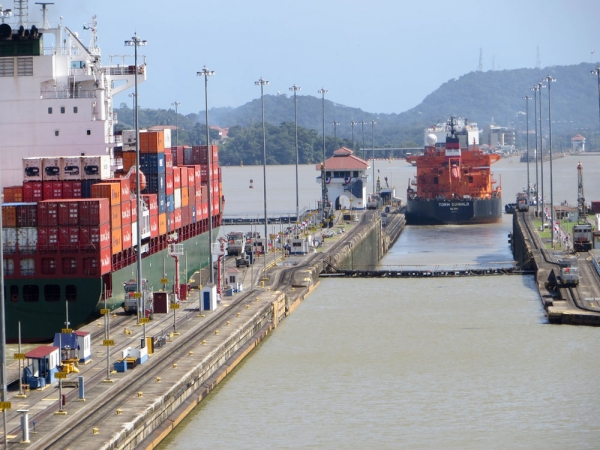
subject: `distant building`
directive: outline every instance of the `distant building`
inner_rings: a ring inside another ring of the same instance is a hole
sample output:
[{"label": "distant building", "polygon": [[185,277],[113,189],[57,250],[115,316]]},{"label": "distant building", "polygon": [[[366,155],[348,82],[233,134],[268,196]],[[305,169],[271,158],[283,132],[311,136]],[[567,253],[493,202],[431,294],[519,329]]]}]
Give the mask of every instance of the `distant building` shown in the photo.
[{"label": "distant building", "polygon": [[[368,173],[370,166],[368,162],[354,155],[352,150],[343,147],[334,151],[333,156],[325,161],[325,178],[327,186],[329,200],[332,201],[335,209],[365,209],[367,197],[366,190],[367,183],[369,178]],[[316,164],[316,170],[321,172],[321,164]],[[321,174],[317,178],[317,182],[321,184]]]},{"label": "distant building", "polygon": [[578,152],[585,152],[585,145],[586,139],[582,135],[578,134],[574,136],[571,139],[572,150]]},{"label": "distant building", "polygon": [[515,131],[506,127],[499,126],[495,125],[488,125],[483,130],[481,144],[486,144],[491,148],[501,148],[515,145]]}]

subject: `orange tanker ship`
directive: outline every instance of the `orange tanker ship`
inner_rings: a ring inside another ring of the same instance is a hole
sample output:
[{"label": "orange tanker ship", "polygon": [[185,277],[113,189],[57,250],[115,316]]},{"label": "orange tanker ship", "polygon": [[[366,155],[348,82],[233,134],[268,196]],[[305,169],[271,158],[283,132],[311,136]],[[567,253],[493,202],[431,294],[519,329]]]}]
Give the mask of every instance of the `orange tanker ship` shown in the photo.
[{"label": "orange tanker ship", "polygon": [[[469,146],[469,135],[473,133],[473,125],[464,120],[464,127],[458,128],[456,118],[451,118],[442,129],[448,132],[444,143],[438,143],[435,131],[439,132],[440,128],[427,129],[427,145],[424,151],[424,155],[407,157],[407,161],[417,166],[417,176],[408,184],[407,195],[407,209],[406,218],[408,224],[470,224],[493,223],[501,221],[502,215],[501,187],[493,187],[495,182],[492,178],[490,165],[500,159],[500,155],[483,153],[476,144],[477,139]],[[465,148],[461,148],[460,135],[465,136]]]}]

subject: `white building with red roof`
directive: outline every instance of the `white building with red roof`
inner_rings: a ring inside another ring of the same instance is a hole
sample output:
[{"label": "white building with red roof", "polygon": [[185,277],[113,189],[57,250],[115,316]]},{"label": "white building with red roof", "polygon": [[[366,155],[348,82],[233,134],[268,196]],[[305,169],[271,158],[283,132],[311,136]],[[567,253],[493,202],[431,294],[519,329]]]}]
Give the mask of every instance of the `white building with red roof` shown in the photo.
[{"label": "white building with red roof", "polygon": [[[333,152],[333,156],[325,161],[325,177],[328,193],[328,198],[333,204],[335,209],[365,209],[367,200],[367,192],[366,188],[369,177],[368,172],[370,166],[368,162],[354,155],[352,150],[342,147]],[[321,172],[321,163],[316,165],[316,170]],[[318,183],[322,183],[321,174],[317,178]]]},{"label": "white building with red roof", "polygon": [[585,152],[585,145],[586,139],[581,134],[577,134],[571,138],[572,147],[573,151],[578,151]]}]

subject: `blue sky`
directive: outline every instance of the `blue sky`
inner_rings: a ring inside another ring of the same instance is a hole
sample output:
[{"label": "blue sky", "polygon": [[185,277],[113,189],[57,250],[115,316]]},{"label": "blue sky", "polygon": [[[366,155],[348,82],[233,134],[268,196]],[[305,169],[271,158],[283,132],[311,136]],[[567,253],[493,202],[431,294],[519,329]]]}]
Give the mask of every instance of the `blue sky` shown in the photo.
[{"label": "blue sky", "polygon": [[[148,80],[140,86],[140,107],[169,108],[172,102],[178,101],[180,114],[204,110],[204,82],[195,74],[205,65],[217,74],[209,80],[209,107],[237,107],[260,96],[260,88],[253,83],[261,77],[271,82],[265,89],[265,94],[289,94],[289,87],[295,84],[303,88],[298,94],[318,96],[317,91],[323,87],[328,90],[326,98],[337,103],[375,113],[399,113],[417,105],[443,83],[477,69],[482,48],[484,71],[535,67],[538,46],[542,67],[600,61],[600,0],[465,0],[461,1],[347,0],[220,0],[174,0],[170,2],[151,0],[56,0],[49,8],[49,22],[54,26],[62,15],[64,25],[78,31],[82,41],[88,44],[90,34],[82,28],[96,13],[99,23],[98,30],[104,65],[109,63],[109,55],[133,54],[123,43],[135,32],[149,44],[140,51],[147,57]],[[40,7],[30,0],[29,9],[30,22],[41,19]],[[115,103],[131,102],[125,93]],[[12,2],[4,0],[4,8],[10,8]]]}]

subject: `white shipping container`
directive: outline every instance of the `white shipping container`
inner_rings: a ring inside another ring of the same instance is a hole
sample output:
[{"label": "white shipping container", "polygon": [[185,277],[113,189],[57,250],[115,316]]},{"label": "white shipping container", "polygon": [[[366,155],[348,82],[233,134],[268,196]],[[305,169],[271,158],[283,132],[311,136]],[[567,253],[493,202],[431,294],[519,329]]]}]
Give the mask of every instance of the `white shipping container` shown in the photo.
[{"label": "white shipping container", "polygon": [[23,168],[23,181],[42,181],[43,165],[42,158],[22,158]]},{"label": "white shipping container", "polygon": [[60,181],[62,176],[61,163],[61,157],[43,157],[42,160],[43,171],[42,174],[42,181]]},{"label": "white shipping container", "polygon": [[106,179],[111,177],[110,162],[110,155],[102,155],[100,156],[86,156],[82,157],[82,180],[91,180]]},{"label": "white shipping container", "polygon": [[35,275],[35,267],[34,260],[31,258],[25,258],[20,260],[20,271],[21,275]]},{"label": "white shipping container", "polygon": [[38,238],[38,231],[37,227],[24,227],[17,229],[17,236],[18,248],[20,253],[35,253],[37,248]]},{"label": "white shipping container", "polygon": [[171,129],[164,129],[164,147],[165,149],[169,148],[170,150],[171,146]]},{"label": "white shipping container", "polygon": [[176,209],[180,209],[181,207],[181,188],[177,188],[175,189],[174,190],[174,208]]},{"label": "white shipping container", "polygon": [[3,250],[6,253],[15,253],[16,249],[17,239],[17,228],[2,228]]},{"label": "white shipping container", "polygon": [[123,130],[122,135],[122,145],[124,146],[128,145],[129,146],[133,146],[135,149],[136,137],[136,131],[134,130]]},{"label": "white shipping container", "polygon": [[72,156],[70,157],[62,157],[61,160],[62,176],[62,180],[68,181],[73,180],[77,181],[82,179],[82,156]]}]

